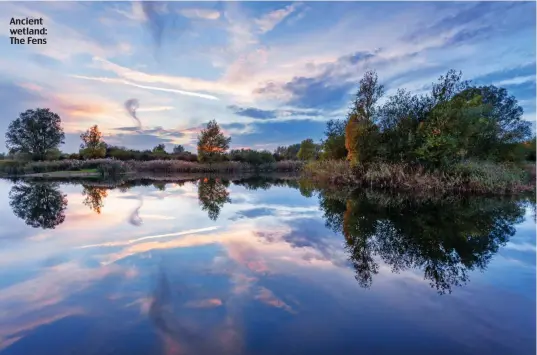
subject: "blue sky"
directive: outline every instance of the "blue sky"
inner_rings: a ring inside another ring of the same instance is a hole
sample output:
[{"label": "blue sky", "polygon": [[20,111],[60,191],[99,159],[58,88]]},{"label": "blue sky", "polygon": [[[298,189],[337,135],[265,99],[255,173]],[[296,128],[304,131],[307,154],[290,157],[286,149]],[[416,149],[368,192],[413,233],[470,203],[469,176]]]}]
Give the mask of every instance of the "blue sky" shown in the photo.
[{"label": "blue sky", "polygon": [[[177,143],[193,151],[200,126],[215,118],[232,138],[232,148],[274,149],[278,145],[292,144],[307,138],[320,139],[327,119],[345,117],[349,100],[364,70],[376,69],[389,94],[401,86],[419,94],[450,68],[462,70],[465,78],[480,84],[493,84],[505,87],[516,96],[525,112],[524,119],[535,122],[535,13],[535,3],[526,2],[395,2],[248,2],[130,2],[36,2],[30,3],[0,3],[0,131],[4,132],[11,120],[27,108],[48,107],[60,114],[67,135],[63,151],[77,151],[80,132],[97,123],[109,143],[142,149],[165,143],[169,149]],[[26,16],[41,17],[48,32],[46,45],[9,45],[9,18]],[[143,128],[134,132],[135,122],[124,109],[124,102],[134,98],[139,101],[138,115]],[[3,133],[0,137],[0,150],[5,150]]]}]

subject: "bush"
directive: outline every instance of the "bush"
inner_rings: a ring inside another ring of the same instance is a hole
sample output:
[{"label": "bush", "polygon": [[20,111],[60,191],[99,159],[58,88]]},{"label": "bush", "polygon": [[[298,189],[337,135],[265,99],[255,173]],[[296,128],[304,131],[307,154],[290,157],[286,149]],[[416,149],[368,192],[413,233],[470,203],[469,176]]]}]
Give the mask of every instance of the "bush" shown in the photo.
[{"label": "bush", "polygon": [[0,160],[0,173],[4,175],[14,175],[23,174],[24,172],[24,168],[25,162],[7,159],[2,159],[4,160]]}]

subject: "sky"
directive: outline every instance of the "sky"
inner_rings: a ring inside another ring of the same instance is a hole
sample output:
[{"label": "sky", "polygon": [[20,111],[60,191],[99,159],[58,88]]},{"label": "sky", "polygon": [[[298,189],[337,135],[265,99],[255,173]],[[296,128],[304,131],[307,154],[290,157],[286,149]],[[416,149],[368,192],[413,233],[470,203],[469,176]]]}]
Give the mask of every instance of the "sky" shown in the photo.
[{"label": "sky", "polygon": [[[437,78],[451,68],[463,71],[463,78],[481,84],[503,86],[517,98],[524,111],[524,119],[535,122],[536,72],[536,2],[190,2],[1,2],[0,11],[0,132],[4,133],[10,122],[28,108],[47,107],[60,115],[66,135],[61,151],[72,152],[79,150],[81,132],[97,123],[108,143],[136,149],[149,149],[162,142],[169,151],[175,144],[183,144],[187,150],[195,151],[198,132],[210,120],[215,119],[232,139],[231,148],[274,149],[278,146],[297,143],[306,138],[321,139],[327,120],[344,118],[351,98],[363,73],[370,68],[376,70],[388,96],[403,87],[415,93],[424,93]],[[10,45],[9,22],[11,18],[43,17],[43,27],[47,28],[47,45]],[[141,129],[125,108],[125,101],[138,99],[137,115],[141,123]],[[4,134],[0,134],[0,151],[6,151]]]}]

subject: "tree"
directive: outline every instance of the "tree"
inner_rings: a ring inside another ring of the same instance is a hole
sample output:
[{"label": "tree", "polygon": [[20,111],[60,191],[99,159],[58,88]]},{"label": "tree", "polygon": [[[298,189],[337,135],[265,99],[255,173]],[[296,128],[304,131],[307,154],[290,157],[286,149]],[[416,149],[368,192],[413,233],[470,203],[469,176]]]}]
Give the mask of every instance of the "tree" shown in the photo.
[{"label": "tree", "polygon": [[15,215],[24,220],[26,224],[35,228],[52,229],[65,221],[65,210],[67,206],[67,202],[66,195],[62,194],[57,183],[32,183],[23,182],[14,185],[9,194],[10,204]]},{"label": "tree", "polygon": [[155,153],[166,153],[165,149],[165,145],[163,144],[159,144],[153,148],[152,152]]},{"label": "tree", "polygon": [[301,142],[299,151],[297,155],[297,157],[301,160],[311,160],[315,159],[317,149],[315,144],[312,139],[306,139]]},{"label": "tree", "polygon": [[6,146],[11,153],[24,153],[31,154],[34,159],[45,159],[47,152],[57,147],[64,142],[65,135],[61,124],[61,120],[59,116],[48,109],[37,108],[28,110],[20,114],[18,118],[11,122],[6,133]]},{"label": "tree", "polygon": [[415,152],[420,143],[417,133],[419,124],[425,121],[431,109],[432,104],[432,100],[430,96],[421,96],[413,95],[409,92],[403,89],[399,89],[395,94],[389,97],[385,103],[378,111],[378,122],[380,134],[378,154],[383,160],[392,161],[401,161],[412,162],[416,159]]},{"label": "tree", "polygon": [[375,148],[378,141],[377,136],[378,128],[375,124],[374,120],[376,103],[382,96],[384,92],[384,87],[378,83],[378,78],[376,72],[368,70],[360,81],[359,87],[347,117],[347,124],[345,130],[345,146],[348,152],[347,158],[351,163],[354,166],[361,162],[369,161],[375,154]]},{"label": "tree", "polygon": [[482,108],[480,117],[474,124],[476,133],[472,137],[472,145],[469,154],[476,157],[502,160],[514,154],[518,144],[528,140],[531,136],[531,123],[522,119],[523,111],[514,96],[510,95],[505,88],[500,88],[490,85],[491,86],[472,87],[468,87],[456,95],[454,99],[461,99],[467,102],[474,101],[476,105]]},{"label": "tree", "polygon": [[174,145],[173,152],[175,154],[177,154],[185,152],[185,150],[183,146],[181,145],[176,145],[175,147]]},{"label": "tree", "polygon": [[215,120],[213,120],[208,123],[206,128],[202,130],[198,138],[197,151],[198,149],[198,160],[201,162],[211,162],[223,160],[224,154],[228,150],[231,141],[231,137],[225,137],[220,128]]},{"label": "tree", "polygon": [[321,142],[323,154],[322,152],[322,159],[344,159],[348,154],[347,150],[345,146],[345,120],[328,120],[325,132],[326,139]]},{"label": "tree", "polygon": [[80,153],[84,158],[89,159],[101,158],[105,157],[107,149],[105,142],[103,141],[102,134],[97,125],[94,125],[85,132],[79,135],[83,142],[80,146]]}]

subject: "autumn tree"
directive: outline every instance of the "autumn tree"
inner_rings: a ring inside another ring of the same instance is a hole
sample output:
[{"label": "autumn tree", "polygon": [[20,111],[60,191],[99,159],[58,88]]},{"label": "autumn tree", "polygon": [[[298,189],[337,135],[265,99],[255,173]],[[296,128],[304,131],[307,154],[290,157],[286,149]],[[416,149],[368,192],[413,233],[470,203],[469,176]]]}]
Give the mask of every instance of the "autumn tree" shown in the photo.
[{"label": "autumn tree", "polygon": [[106,153],[106,145],[102,137],[102,133],[99,129],[97,125],[94,125],[85,132],[79,135],[83,142],[80,147],[80,153],[84,158],[89,159],[101,158],[105,157]]},{"label": "autumn tree", "polygon": [[345,147],[348,152],[347,158],[353,166],[372,158],[374,154],[378,128],[375,124],[374,119],[376,111],[375,106],[379,98],[381,98],[384,92],[384,87],[378,83],[378,77],[375,71],[367,71],[360,81],[359,88],[351,107],[347,117],[347,122],[345,130]]},{"label": "autumn tree", "polygon": [[215,120],[211,120],[207,125],[205,129],[203,129],[198,137],[197,152],[198,150],[198,160],[201,162],[209,162],[220,161],[224,157],[224,153],[228,150],[231,141],[231,137],[225,137],[219,126]]},{"label": "autumn tree", "polygon": [[52,112],[48,109],[37,108],[28,110],[20,114],[18,118],[11,122],[6,133],[6,146],[11,153],[21,153],[30,155],[34,159],[45,159],[48,152],[56,148],[64,142],[65,135],[61,124],[61,120],[58,114]]}]

